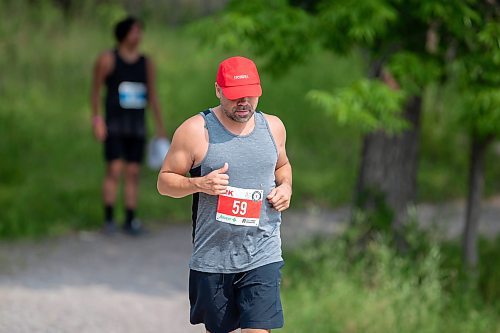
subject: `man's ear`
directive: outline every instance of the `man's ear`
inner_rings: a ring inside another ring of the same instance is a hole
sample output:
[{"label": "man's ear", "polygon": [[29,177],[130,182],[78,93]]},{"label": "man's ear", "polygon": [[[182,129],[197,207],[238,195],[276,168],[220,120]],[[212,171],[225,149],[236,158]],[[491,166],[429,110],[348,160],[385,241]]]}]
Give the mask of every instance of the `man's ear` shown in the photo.
[{"label": "man's ear", "polygon": [[221,96],[220,87],[218,85],[216,81],[215,84],[215,91],[217,98],[219,98],[220,100]]}]

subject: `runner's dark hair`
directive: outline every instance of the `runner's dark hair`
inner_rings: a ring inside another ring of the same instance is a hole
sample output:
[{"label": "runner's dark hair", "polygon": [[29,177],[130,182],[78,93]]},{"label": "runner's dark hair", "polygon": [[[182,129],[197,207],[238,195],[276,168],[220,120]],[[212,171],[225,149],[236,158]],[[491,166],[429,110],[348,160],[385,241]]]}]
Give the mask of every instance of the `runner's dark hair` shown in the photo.
[{"label": "runner's dark hair", "polygon": [[118,22],[115,26],[114,32],[115,38],[118,43],[122,42],[126,37],[130,31],[134,24],[139,24],[140,28],[144,28],[144,25],[142,21],[137,18],[133,16],[129,16],[124,19]]}]

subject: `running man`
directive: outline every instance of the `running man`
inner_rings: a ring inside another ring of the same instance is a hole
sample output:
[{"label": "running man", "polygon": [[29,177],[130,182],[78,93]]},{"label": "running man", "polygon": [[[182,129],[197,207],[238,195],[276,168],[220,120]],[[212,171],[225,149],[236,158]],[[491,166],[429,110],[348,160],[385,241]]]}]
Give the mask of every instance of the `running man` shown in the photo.
[{"label": "running man", "polygon": [[[104,232],[113,233],[116,229],[114,214],[114,207],[121,176],[124,170],[125,186],[125,221],[123,228],[126,233],[137,236],[143,230],[140,222],[136,217],[136,212],[140,169],[144,156],[146,136],[145,111],[148,103],[152,108],[155,117],[156,137],[165,137],[165,132],[162,121],[160,108],[156,92],[155,81],[155,71],[152,61],[140,53],[139,48],[142,36],[142,23],[135,18],[129,17],[115,24],[115,35],[118,46],[114,49],[103,52],[95,62],[91,92],[92,120],[94,134],[97,139],[104,144],[104,153],[107,164],[103,185],[103,197],[105,212],[105,221]],[[105,110],[105,118],[101,114],[101,91],[103,86],[107,87],[104,100]]]},{"label": "running man", "polygon": [[233,57],[225,60],[220,64],[215,85],[215,92],[220,104],[188,119],[176,131],[158,179],[158,191],[163,195],[178,198],[193,194],[193,252],[190,262],[189,295],[191,307],[190,320],[192,324],[203,323],[208,333],[228,333],[241,327],[243,333],[259,333],[283,326],[283,316],[280,298],[280,270],[283,265],[280,234],[281,212],[289,207],[292,193],[292,171],[285,149],[286,133],[284,125],[278,117],[255,111],[262,91],[256,66],[249,58]]}]

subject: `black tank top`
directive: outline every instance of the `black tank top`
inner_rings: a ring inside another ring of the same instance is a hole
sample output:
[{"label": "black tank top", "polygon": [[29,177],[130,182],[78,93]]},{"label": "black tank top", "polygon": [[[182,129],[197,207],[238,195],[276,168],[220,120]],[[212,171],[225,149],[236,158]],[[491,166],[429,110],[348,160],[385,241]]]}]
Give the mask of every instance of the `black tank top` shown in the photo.
[{"label": "black tank top", "polygon": [[105,99],[106,119],[108,134],[115,135],[142,137],[146,136],[145,113],[148,98],[147,83],[146,58],[142,55],[135,63],[127,63],[119,56],[118,49],[113,51],[115,62],[114,71],[106,77],[106,83],[107,91]]}]

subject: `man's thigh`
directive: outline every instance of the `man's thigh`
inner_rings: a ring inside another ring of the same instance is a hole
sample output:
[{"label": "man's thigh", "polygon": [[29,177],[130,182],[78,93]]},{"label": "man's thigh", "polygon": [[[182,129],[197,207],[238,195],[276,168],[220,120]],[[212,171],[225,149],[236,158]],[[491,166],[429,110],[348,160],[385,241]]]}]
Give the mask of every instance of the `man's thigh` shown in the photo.
[{"label": "man's thigh", "polygon": [[218,274],[190,271],[190,288],[191,320],[192,324],[204,323],[207,332],[231,332],[236,327],[241,327],[241,333],[266,333],[275,328],[281,328],[283,324],[283,315],[280,298],[281,269],[283,261],[262,266],[247,272],[232,274]]},{"label": "man's thigh", "polygon": [[207,331],[215,333],[224,332],[230,332],[239,326],[239,315],[235,297],[232,283],[234,274],[230,274],[208,273],[190,270],[189,285],[190,311],[190,322],[194,325],[203,323]]},{"label": "man's thigh", "polygon": [[284,262],[277,262],[259,267],[244,274],[239,280],[235,281],[237,303],[239,308],[240,316],[240,326],[245,333],[256,333],[267,332],[272,329],[283,327],[284,320],[280,296],[281,270]]}]

